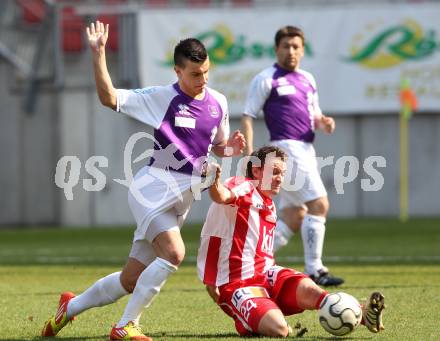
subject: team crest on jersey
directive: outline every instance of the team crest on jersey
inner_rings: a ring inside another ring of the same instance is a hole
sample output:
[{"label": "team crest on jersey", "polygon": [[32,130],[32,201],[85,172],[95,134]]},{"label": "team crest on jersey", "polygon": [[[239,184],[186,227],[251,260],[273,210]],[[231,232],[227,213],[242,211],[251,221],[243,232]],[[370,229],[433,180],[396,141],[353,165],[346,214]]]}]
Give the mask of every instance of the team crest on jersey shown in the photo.
[{"label": "team crest on jersey", "polygon": [[208,105],[208,110],[211,116],[211,117],[216,118],[219,116],[219,112],[217,107],[213,105]]},{"label": "team crest on jersey", "polygon": [[192,115],[189,111],[189,107],[185,104],[179,104],[178,107],[180,116],[181,115],[188,116],[192,116]]}]

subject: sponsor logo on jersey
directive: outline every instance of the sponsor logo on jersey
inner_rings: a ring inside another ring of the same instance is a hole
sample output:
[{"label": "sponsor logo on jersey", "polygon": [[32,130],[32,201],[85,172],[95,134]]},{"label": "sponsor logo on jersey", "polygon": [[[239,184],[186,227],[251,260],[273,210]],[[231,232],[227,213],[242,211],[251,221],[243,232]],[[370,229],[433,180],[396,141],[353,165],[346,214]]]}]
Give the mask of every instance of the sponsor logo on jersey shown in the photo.
[{"label": "sponsor logo on jersey", "polygon": [[133,92],[143,94],[151,94],[155,92],[160,88],[156,86],[154,86],[152,87],[142,88],[138,89],[134,89]]},{"label": "sponsor logo on jersey", "polygon": [[265,226],[263,226],[263,237],[261,245],[261,251],[265,253],[270,255],[273,254],[274,234],[273,236],[274,228],[269,228]]},{"label": "sponsor logo on jersey", "polygon": [[179,104],[178,107],[179,111],[178,112],[179,114],[184,116],[188,116],[192,117],[192,115],[189,111],[189,107],[185,104]]},{"label": "sponsor logo on jersey", "polygon": [[175,119],[175,126],[178,127],[186,128],[195,129],[196,125],[196,121],[194,118],[188,117],[176,116]]},{"label": "sponsor logo on jersey", "polygon": [[279,86],[276,90],[279,96],[293,95],[297,93],[296,89],[294,85],[285,85],[283,86]]}]

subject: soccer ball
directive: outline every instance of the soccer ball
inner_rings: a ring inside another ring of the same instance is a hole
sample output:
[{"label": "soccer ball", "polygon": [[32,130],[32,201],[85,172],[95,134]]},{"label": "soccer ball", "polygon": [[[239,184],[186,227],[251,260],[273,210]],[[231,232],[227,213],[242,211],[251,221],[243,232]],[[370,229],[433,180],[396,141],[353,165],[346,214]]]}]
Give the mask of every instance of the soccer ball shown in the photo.
[{"label": "soccer ball", "polygon": [[345,335],[351,332],[360,324],[362,317],[362,310],[358,301],[352,296],[342,292],[330,294],[324,298],[320,305],[319,312],[319,319],[320,323],[325,330],[330,333],[337,336]]}]

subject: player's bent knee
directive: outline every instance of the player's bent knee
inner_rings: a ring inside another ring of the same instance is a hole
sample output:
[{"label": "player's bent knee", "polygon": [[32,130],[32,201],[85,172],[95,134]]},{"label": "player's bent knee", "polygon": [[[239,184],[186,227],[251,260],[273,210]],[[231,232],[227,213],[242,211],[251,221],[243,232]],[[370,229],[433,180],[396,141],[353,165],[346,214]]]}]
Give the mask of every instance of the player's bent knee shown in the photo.
[{"label": "player's bent knee", "polygon": [[287,337],[289,333],[288,324],[284,321],[284,323],[274,323],[264,328],[261,334],[265,336],[272,337]]},{"label": "player's bent knee", "polygon": [[129,293],[132,293],[136,285],[139,275],[137,276],[132,276],[122,273],[120,279],[122,287]]},{"label": "player's bent knee", "polygon": [[282,210],[280,214],[281,218],[289,227],[292,231],[297,232],[300,228],[302,224],[302,222],[307,212],[308,211],[304,208],[300,207],[287,207]]},{"label": "player's bent knee", "polygon": [[291,223],[289,226],[292,230],[296,232],[297,231],[300,229],[304,218],[307,212],[305,209],[299,209],[297,210],[296,210],[294,215],[292,216]]},{"label": "player's bent knee", "polygon": [[325,197],[321,198],[322,202],[321,201],[322,208],[324,215],[327,215],[330,206],[329,201],[327,197]]},{"label": "player's bent knee", "polygon": [[168,251],[166,256],[165,259],[177,267],[181,264],[184,258],[185,254],[185,250],[175,249]]},{"label": "player's bent knee", "polygon": [[297,298],[297,303],[300,308],[306,310],[312,310],[317,309],[317,303],[320,298],[327,292],[310,279],[305,277],[299,284],[297,288],[296,294]]},{"label": "player's bent knee", "polygon": [[286,337],[289,335],[289,331],[287,323],[282,324],[284,325],[274,326],[273,333],[270,335],[268,336],[277,337]]},{"label": "player's bent knee", "polygon": [[324,218],[327,214],[329,209],[329,202],[327,197],[325,196],[309,202],[307,204],[308,209],[308,213],[309,213],[313,215],[324,216]]},{"label": "player's bent knee", "polygon": [[258,329],[258,334],[271,337],[287,337],[289,333],[289,329],[287,324],[281,311],[277,309],[272,309],[267,312],[262,318],[259,324]]},{"label": "player's bent knee", "polygon": [[120,275],[120,282],[122,286],[128,293],[132,293],[136,285],[138,279],[140,275],[146,267],[143,263],[134,258],[130,257],[129,258]]}]

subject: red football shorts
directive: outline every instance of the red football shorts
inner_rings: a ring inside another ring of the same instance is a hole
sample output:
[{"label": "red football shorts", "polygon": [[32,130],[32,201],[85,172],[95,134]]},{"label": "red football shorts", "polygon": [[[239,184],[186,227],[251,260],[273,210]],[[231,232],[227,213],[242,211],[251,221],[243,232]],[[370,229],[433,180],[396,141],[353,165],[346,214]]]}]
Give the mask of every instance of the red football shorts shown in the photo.
[{"label": "red football shorts", "polygon": [[301,280],[309,277],[292,269],[275,266],[264,274],[256,276],[246,280],[229,283],[219,288],[220,294],[218,303],[224,312],[234,319],[236,328],[239,334],[243,336],[255,334],[258,332],[258,327],[261,319],[270,309],[280,309],[284,315],[290,315],[300,313],[304,310],[297,306],[296,295],[296,290],[298,285]]}]

